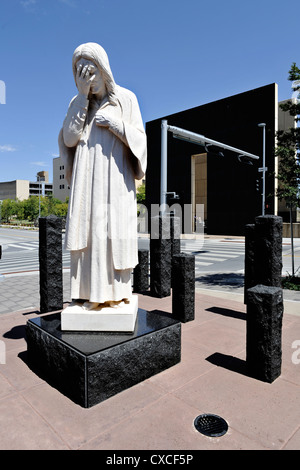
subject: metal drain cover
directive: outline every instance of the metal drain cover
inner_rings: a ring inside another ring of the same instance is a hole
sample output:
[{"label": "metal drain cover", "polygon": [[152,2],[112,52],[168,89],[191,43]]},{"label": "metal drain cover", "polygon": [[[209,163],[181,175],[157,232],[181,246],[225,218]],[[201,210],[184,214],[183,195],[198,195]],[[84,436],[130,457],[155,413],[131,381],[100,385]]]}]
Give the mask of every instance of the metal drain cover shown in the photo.
[{"label": "metal drain cover", "polygon": [[212,414],[202,414],[197,417],[194,422],[194,425],[197,431],[207,436],[212,437],[218,437],[222,436],[227,432],[228,428],[228,424],[224,419],[219,416]]}]

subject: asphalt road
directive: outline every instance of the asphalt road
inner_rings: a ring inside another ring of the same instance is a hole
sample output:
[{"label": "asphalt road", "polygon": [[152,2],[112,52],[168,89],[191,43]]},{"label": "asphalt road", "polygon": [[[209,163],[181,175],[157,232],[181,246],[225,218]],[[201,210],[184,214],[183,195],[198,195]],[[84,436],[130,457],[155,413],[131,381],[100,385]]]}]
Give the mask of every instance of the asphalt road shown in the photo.
[{"label": "asphalt road", "polygon": [[[224,272],[242,272],[244,261],[244,240],[211,240],[185,240],[181,241],[181,251],[195,255],[195,261],[196,267],[195,274],[196,278],[203,273],[207,273],[211,271]],[[38,231],[33,231],[19,230],[0,228],[0,243],[2,246],[2,259],[0,262],[0,274],[8,275],[18,272],[32,272],[39,269],[38,252]],[[67,251],[63,250],[63,265],[66,269],[69,265],[70,255]],[[149,240],[144,238],[139,238],[139,248],[149,248]]]},{"label": "asphalt road", "polygon": [[[195,255],[195,278],[196,282],[200,282],[206,279],[207,283],[211,278],[218,279],[219,274],[219,282],[230,282],[234,285],[241,285],[243,281],[244,261],[244,239],[241,237],[205,237],[204,240],[194,239],[181,240],[181,251]],[[4,228],[0,227],[0,244],[2,247],[2,258],[0,261],[0,274],[5,275],[16,273],[33,272],[39,270],[38,259],[38,239],[39,235],[37,230],[14,229]],[[292,269],[292,263],[290,239],[283,239],[283,274],[291,273]],[[294,239],[294,263],[295,271],[300,265],[300,239]],[[68,251],[63,250],[63,267],[68,269],[70,256]],[[139,248],[149,248],[149,239],[141,237],[139,240]]]}]

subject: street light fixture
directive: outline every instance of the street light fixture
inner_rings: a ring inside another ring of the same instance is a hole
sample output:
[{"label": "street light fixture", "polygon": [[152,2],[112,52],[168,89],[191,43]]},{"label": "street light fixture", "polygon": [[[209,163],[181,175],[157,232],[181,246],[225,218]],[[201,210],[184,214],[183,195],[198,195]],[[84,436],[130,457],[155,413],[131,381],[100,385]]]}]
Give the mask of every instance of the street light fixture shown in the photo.
[{"label": "street light fixture", "polygon": [[[168,149],[167,140],[167,135],[168,131],[172,133],[174,137],[179,139],[206,147],[211,145],[233,152],[238,153],[240,158],[243,157],[249,159],[259,160],[259,157],[250,153],[211,139],[199,134],[177,127],[168,125],[167,120],[162,120],[161,125],[161,176],[160,199],[161,212],[165,212],[166,206],[167,182],[167,153]],[[221,151],[218,155],[224,156]]]}]

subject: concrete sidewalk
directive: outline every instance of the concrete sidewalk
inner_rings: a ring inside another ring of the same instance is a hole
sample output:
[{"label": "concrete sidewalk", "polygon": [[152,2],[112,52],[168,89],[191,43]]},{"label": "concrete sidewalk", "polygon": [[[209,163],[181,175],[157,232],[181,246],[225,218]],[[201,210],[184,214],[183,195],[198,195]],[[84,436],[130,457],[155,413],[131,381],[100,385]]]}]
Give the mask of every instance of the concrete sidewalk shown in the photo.
[{"label": "concrete sidewalk", "polygon": [[[282,375],[271,384],[264,383],[247,376],[245,364],[245,349],[246,319],[243,295],[224,290],[196,289],[196,316],[194,321],[182,325],[182,358],[181,363],[89,409],[81,408],[37,376],[28,367],[26,361],[26,348],[25,326],[28,319],[39,316],[38,276],[7,277],[0,285],[1,299],[0,331],[5,347],[6,364],[0,364],[0,449],[65,450],[165,450],[235,450],[300,449],[300,362],[300,352],[293,348],[293,343],[300,340],[300,320],[298,302],[286,300],[282,336],[283,346]],[[198,433],[194,427],[194,418],[203,413],[212,413],[223,417],[229,425],[228,433],[218,438],[210,438]],[[145,295],[139,295],[139,306],[150,311],[157,310],[171,313],[171,297],[158,299]],[[68,301],[68,273],[65,273],[66,294],[64,299]],[[13,304],[4,313],[8,300],[8,293]],[[15,307],[27,304],[23,310]]]}]

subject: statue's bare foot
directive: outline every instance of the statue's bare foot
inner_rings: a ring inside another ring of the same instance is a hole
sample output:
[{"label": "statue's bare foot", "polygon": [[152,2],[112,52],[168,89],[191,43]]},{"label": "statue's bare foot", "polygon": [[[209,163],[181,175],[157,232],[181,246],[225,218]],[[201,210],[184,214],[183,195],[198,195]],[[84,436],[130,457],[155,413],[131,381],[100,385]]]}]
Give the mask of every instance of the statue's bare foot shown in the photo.
[{"label": "statue's bare foot", "polygon": [[108,301],[104,304],[107,306],[112,308],[116,308],[120,306],[121,307],[125,305],[123,304],[129,304],[130,302],[130,300],[126,298],[123,299],[118,301]]},{"label": "statue's bare foot", "polygon": [[67,310],[72,309],[72,310],[78,308],[78,307],[81,308],[82,306],[82,301],[76,300],[77,299],[72,299],[71,303],[66,307],[65,311],[67,309],[69,309]]},{"label": "statue's bare foot", "polygon": [[107,306],[112,308],[116,308],[120,303],[119,301],[107,301],[106,304]]},{"label": "statue's bare foot", "polygon": [[69,307],[77,306],[82,304],[83,303],[78,300],[74,299],[72,299],[71,304],[70,302]]},{"label": "statue's bare foot", "polygon": [[84,310],[88,310],[89,311],[95,309],[99,306],[99,303],[95,302],[91,302],[88,301],[84,302],[84,303],[82,307]]}]

